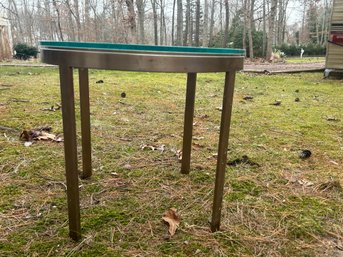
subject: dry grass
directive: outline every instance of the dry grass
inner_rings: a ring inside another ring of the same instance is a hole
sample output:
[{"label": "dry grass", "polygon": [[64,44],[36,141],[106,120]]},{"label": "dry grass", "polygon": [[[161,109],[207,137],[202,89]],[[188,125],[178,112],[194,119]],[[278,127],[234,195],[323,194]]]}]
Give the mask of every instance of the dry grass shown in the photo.
[{"label": "dry grass", "polygon": [[[0,138],[0,255],[5,256],[94,256],[98,255],[109,256],[341,256],[343,243],[342,184],[342,144],[343,138],[342,121],[343,89],[340,81],[324,81],[319,74],[308,74],[268,76],[239,74],[237,82],[228,155],[231,160],[247,155],[260,166],[244,164],[228,167],[223,209],[222,230],[211,234],[208,224],[211,209],[220,114],[223,74],[200,74],[197,93],[191,175],[185,176],[179,173],[180,166],[175,152],[181,148],[185,84],[185,75],[92,71],[90,76],[91,86],[91,110],[94,177],[80,182],[83,237],[81,242],[75,243],[68,239],[68,231],[64,175],[63,144],[38,142],[27,148],[18,139],[21,130],[50,124],[56,133],[62,133],[61,113],[40,110],[60,102],[57,70],[48,68],[1,68],[0,72],[0,126],[13,129],[2,128]],[[163,213],[171,207],[177,208],[182,218],[180,227],[175,236],[168,240],[166,227],[161,220]],[[306,160],[299,159],[298,152],[302,149],[311,149],[312,157]],[[165,151],[141,149],[143,144],[158,147],[165,145]],[[282,100],[281,106],[269,105],[276,100]],[[243,101],[245,95],[253,96],[252,100]],[[122,92],[126,92],[127,98],[119,97]],[[103,84],[94,83],[100,79],[105,80]],[[298,96],[301,102],[293,101]]]}]

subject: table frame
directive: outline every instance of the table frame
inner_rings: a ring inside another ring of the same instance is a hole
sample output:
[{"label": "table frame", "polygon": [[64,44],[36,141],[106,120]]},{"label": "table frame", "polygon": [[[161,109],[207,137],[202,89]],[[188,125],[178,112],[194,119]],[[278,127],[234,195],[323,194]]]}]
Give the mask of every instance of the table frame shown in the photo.
[{"label": "table frame", "polygon": [[[92,176],[91,145],[90,114],[89,99],[89,79],[88,68],[118,69],[117,64],[108,59],[106,68],[101,62],[106,56],[99,58],[100,62],[89,62],[87,57],[77,61],[70,55],[71,61],[65,56],[56,55],[56,52],[61,54],[61,49],[47,49],[41,53],[43,62],[59,65],[61,98],[62,98],[62,111],[64,138],[65,166],[67,185],[68,216],[69,220],[69,235],[73,240],[78,241],[81,236],[78,163],[77,154],[77,145],[73,73],[73,69],[77,67],[79,74],[80,106],[81,114],[82,156],[82,162],[83,170],[80,175],[81,179],[86,179]],[[220,227],[221,214],[227,157],[227,152],[231,118],[235,79],[236,71],[243,67],[243,57],[233,57],[230,63],[230,58],[224,58],[221,56],[201,56],[197,58],[209,59],[210,63],[217,65],[214,68],[201,61],[202,65],[193,65],[183,54],[177,63],[182,64],[182,60],[187,60],[185,66],[168,69],[168,63],[163,69],[163,71],[181,72],[187,72],[187,80],[186,99],[184,119],[183,146],[182,154],[181,173],[186,174],[190,172],[194,109],[197,73],[209,71],[226,71],[225,80],[222,109],[220,130],[217,162],[211,224],[211,231],[217,231]],[[125,70],[148,71],[161,71],[150,58],[149,63],[154,65],[147,67],[143,67],[139,64],[129,69],[121,68]],[[83,56],[78,49],[75,57]],[[167,57],[177,58],[179,57],[168,55]],[[149,59],[149,55],[142,57]],[[217,62],[212,61],[217,57]],[[98,54],[92,51],[91,54]],[[220,64],[224,64],[224,69]]]}]

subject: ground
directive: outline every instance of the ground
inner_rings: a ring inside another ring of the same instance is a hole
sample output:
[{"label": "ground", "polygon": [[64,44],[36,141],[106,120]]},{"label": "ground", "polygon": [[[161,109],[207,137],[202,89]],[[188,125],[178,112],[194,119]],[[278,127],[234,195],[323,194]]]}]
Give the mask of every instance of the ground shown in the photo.
[{"label": "ground", "polygon": [[[343,92],[342,81],[322,80],[322,73],[306,73],[279,75],[238,74],[235,93],[228,157],[230,162],[248,155],[251,162],[227,167],[221,232],[210,233],[208,222],[211,213],[223,80],[223,74],[199,74],[194,123],[194,140],[190,175],[181,175],[177,153],[182,143],[182,129],[186,76],[181,74],[134,73],[92,70],[90,74],[93,165],[94,176],[88,180],[80,180],[82,228],[83,238],[78,244],[68,238],[63,151],[63,143],[38,141],[26,148],[19,138],[20,131],[48,125],[52,127],[54,133],[62,133],[61,111],[45,111],[60,102],[57,68],[1,67],[0,72],[0,215],[0,256],[247,256],[343,256],[343,194],[342,190],[343,138],[342,119]],[[167,228],[161,219],[164,212],[174,206],[181,217],[180,227],[172,238],[168,237]],[[306,149],[313,153],[309,159],[299,159],[299,153]],[[76,87],[76,111],[79,119],[78,91]],[[81,136],[78,122],[78,142]],[[127,97],[120,97],[123,91]],[[95,83],[101,79],[105,83]]]}]

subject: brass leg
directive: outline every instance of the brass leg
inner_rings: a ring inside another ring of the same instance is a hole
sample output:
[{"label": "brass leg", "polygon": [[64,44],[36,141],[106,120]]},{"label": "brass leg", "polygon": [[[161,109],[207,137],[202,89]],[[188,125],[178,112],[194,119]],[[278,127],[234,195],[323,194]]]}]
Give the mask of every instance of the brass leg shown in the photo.
[{"label": "brass leg", "polygon": [[220,226],[221,213],[223,194],[224,185],[225,179],[225,174],[227,158],[227,154],[228,142],[230,126],[232,106],[233,97],[234,89],[235,76],[235,72],[226,72],[223,101],[220,132],[218,152],[216,174],[212,215],[211,228],[212,232],[219,230]]},{"label": "brass leg", "polygon": [[92,173],[91,154],[91,141],[90,122],[90,118],[89,95],[89,84],[88,69],[84,68],[79,68],[79,79],[80,97],[81,119],[82,146],[82,154],[83,170],[81,176],[82,180],[83,179],[91,177]]},{"label": "brass leg", "polygon": [[69,225],[69,234],[72,239],[76,241],[81,238],[80,219],[79,193],[78,182],[77,155],[76,129],[75,120],[74,98],[73,77],[73,68],[65,66],[60,66],[60,83],[62,103],[63,128],[64,134],[65,169],[66,170],[67,190],[68,209]]},{"label": "brass leg", "polygon": [[190,170],[190,160],[191,156],[192,138],[193,122],[194,110],[195,94],[196,86],[196,80],[197,74],[195,73],[188,73],[187,80],[186,104],[185,108],[184,123],[183,143],[182,154],[182,160],[181,173],[186,174],[188,174]]}]

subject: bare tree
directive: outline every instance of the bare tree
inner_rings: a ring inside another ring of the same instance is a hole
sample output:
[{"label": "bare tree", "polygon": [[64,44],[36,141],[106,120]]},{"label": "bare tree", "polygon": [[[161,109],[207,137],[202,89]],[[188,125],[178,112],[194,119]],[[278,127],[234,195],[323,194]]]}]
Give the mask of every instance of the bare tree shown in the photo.
[{"label": "bare tree", "polygon": [[195,20],[196,18],[195,25],[195,46],[200,46],[200,0],[196,0],[196,12],[195,17],[196,15]]},{"label": "bare tree", "polygon": [[229,37],[229,4],[228,0],[224,0],[225,6],[225,25],[224,34],[223,47],[227,47],[229,42],[228,43]]},{"label": "bare tree", "polygon": [[136,15],[135,13],[133,0],[125,0],[126,5],[128,10],[128,23],[130,35],[130,41],[133,42],[137,42],[136,27]]},{"label": "bare tree", "polygon": [[136,4],[138,12],[139,30],[139,42],[142,44],[144,44],[145,40],[145,32],[144,28],[145,16],[145,4],[143,0],[136,0]]},{"label": "bare tree", "polygon": [[158,45],[158,26],[157,21],[158,23],[157,16],[157,7],[156,0],[151,0],[152,7],[153,13],[154,33],[154,41],[155,45]]},{"label": "bare tree", "polygon": [[202,45],[204,46],[208,46],[208,36],[209,30],[208,32],[209,26],[208,21],[209,11],[209,7],[208,0],[204,0],[204,15],[203,28],[202,41]]},{"label": "bare tree", "polygon": [[271,7],[269,19],[269,31],[267,41],[267,49],[266,56],[267,60],[270,60],[272,55],[272,49],[275,32],[275,20],[277,9],[277,0],[271,0]]},{"label": "bare tree", "polygon": [[180,45],[182,44],[182,40],[183,34],[182,36],[183,28],[183,11],[182,0],[177,0],[177,24],[176,41],[176,45]]}]

